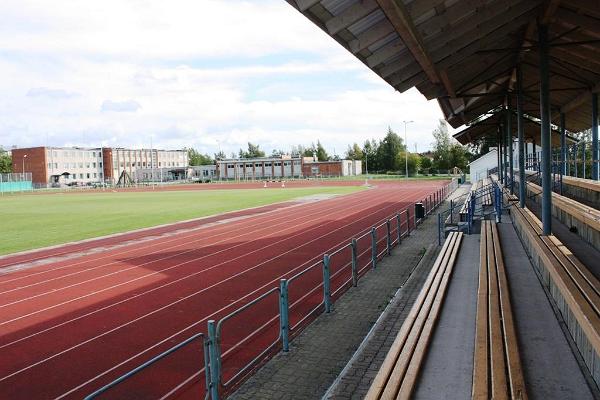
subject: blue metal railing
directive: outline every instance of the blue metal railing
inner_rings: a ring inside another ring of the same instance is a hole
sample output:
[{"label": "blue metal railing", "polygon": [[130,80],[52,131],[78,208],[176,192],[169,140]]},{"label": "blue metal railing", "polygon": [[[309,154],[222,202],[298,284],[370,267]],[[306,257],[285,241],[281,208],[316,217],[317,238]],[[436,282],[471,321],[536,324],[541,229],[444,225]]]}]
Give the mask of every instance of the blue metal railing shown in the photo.
[{"label": "blue metal railing", "polygon": [[[209,319],[207,338],[201,332],[189,338],[125,374],[86,397],[91,400],[111,389],[160,360],[195,341],[201,339],[204,349],[205,399],[218,400],[221,392],[226,391],[251,372],[258,363],[279,347],[285,352],[289,351],[289,342],[292,334],[299,332],[311,318],[322,312],[331,313],[334,297],[348,289],[356,286],[361,276],[369,267],[376,269],[378,261],[390,253],[392,248],[400,244],[405,237],[421,223],[423,219],[416,219],[416,215],[407,208],[382,220],[345,244],[326,254],[319,260],[289,278],[280,280],[279,285],[268,290],[256,298],[221,318],[218,322]],[[227,322],[267,300],[272,296],[277,296],[278,311],[248,335],[230,346],[225,353],[221,353],[223,332]],[[278,335],[264,347],[224,380],[222,363],[224,358],[255,338],[279,320]],[[451,183],[421,200],[425,207],[425,216],[429,215],[459,186],[454,178]],[[322,278],[317,285],[302,291],[302,297],[290,303],[289,292],[296,282],[301,289],[303,285],[297,281],[322,268]],[[303,314],[295,324],[290,323],[290,310],[316,293],[322,286],[323,293],[322,301]],[[332,274],[332,258],[346,256]],[[343,280],[342,273],[348,273],[348,268],[350,275],[348,279]],[[331,287],[334,281],[340,285],[336,290]],[[365,265],[360,265],[363,257],[367,257]]]},{"label": "blue metal railing", "polygon": [[124,374],[118,378],[85,397],[85,400],[92,400],[105,393],[130,378],[171,354],[195,341],[200,340],[202,341],[204,352],[204,360],[205,384],[204,399],[208,399],[210,383],[208,359],[209,344],[203,333],[198,333],[147,361],[135,368]]}]

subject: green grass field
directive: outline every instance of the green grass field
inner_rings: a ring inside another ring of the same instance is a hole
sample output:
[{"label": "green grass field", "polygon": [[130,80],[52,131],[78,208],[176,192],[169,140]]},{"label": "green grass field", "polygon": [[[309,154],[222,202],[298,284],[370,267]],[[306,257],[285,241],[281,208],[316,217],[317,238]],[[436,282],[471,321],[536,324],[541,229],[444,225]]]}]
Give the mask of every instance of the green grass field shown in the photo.
[{"label": "green grass field", "polygon": [[246,208],[259,206],[317,194],[346,194],[362,189],[358,187],[315,187],[306,188],[223,190],[174,191],[162,192],[109,192],[85,194],[54,194],[5,196],[0,198],[0,219],[2,227],[0,231],[0,255],[127,231],[216,214]]}]

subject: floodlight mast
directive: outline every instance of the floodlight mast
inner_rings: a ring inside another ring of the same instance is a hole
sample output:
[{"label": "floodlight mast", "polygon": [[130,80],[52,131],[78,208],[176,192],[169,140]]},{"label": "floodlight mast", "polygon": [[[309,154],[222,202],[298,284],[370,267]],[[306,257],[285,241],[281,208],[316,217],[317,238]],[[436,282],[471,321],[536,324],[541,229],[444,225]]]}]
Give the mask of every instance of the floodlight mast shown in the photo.
[{"label": "floodlight mast", "polygon": [[415,122],[412,120],[409,121],[403,121],[404,125],[405,141],[405,174],[407,180],[408,178],[408,151],[407,132],[407,124]]}]

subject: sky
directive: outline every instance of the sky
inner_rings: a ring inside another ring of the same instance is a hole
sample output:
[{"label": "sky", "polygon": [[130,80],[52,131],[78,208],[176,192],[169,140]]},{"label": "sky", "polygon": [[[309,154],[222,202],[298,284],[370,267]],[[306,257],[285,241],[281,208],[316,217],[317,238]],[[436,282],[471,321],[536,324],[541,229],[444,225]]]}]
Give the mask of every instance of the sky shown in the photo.
[{"label": "sky", "polygon": [[404,136],[404,120],[414,120],[407,127],[408,147],[422,151],[429,148],[433,139],[431,133],[442,116],[436,101],[427,101],[415,88],[400,94],[325,33],[283,0],[156,0],[152,1],[136,0],[1,0],[0,8],[0,145],[6,148],[38,146],[100,146],[177,149],[193,147],[204,153],[215,154],[220,148],[229,155],[250,142],[257,143],[268,152],[276,149],[288,152],[295,145],[320,141],[330,153],[343,154],[348,144],[383,137],[389,127]]}]

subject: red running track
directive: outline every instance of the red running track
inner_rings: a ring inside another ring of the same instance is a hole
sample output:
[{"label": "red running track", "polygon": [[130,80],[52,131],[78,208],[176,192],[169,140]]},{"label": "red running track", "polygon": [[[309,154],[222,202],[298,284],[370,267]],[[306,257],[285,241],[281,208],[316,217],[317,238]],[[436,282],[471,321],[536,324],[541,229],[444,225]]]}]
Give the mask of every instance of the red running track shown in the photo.
[{"label": "red running track", "polygon": [[[447,182],[383,183],[369,190],[316,202],[275,209],[224,224],[211,225],[92,254],[51,262],[0,276],[0,399],[38,399],[81,398],[150,358],[196,333],[206,331],[207,320],[220,318],[278,285],[280,279],[290,277],[321,259],[324,252],[331,252],[377,223],[441,188]],[[200,371],[204,363],[200,346],[195,344],[165,359],[107,394],[104,398],[160,398],[170,393],[180,397],[197,398],[204,389]],[[222,336],[223,378],[227,380],[276,338],[277,296],[271,295],[250,309],[225,323]],[[290,288],[291,322],[295,326],[308,311],[319,307],[322,296],[319,286],[321,270],[317,268],[299,278]],[[344,271],[340,271],[338,283],[332,282],[334,288],[343,285]],[[249,335],[242,345],[235,345]]]}]

